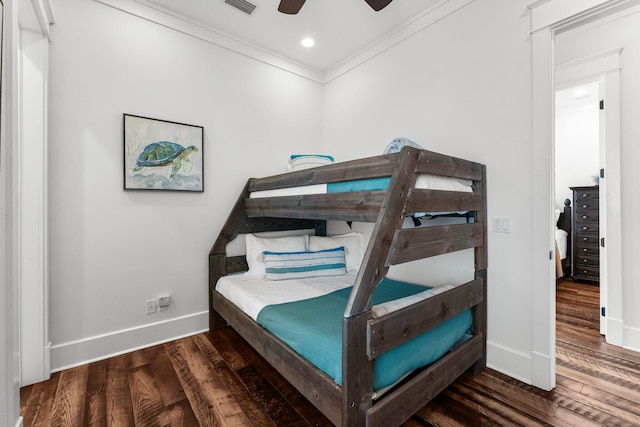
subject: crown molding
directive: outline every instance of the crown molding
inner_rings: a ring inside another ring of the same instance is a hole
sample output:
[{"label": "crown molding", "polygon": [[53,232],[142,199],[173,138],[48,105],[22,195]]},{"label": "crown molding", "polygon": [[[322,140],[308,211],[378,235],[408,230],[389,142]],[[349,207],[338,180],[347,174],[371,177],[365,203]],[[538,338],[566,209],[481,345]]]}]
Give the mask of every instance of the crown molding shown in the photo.
[{"label": "crown molding", "polygon": [[140,0],[94,0],[94,1],[140,18],[193,37],[220,47],[230,50],[247,57],[319,83],[324,83],[324,77],[322,73],[288,59],[262,48],[235,38],[184,16]]},{"label": "crown molding", "polygon": [[376,41],[356,54],[328,70],[325,74],[324,83],[327,83],[386,51],[396,45],[436,23],[466,6],[475,0],[441,0],[432,7],[386,36]]},{"label": "crown molding", "polygon": [[342,62],[325,72],[311,68],[258,46],[246,42],[182,15],[153,4],[144,0],[94,0],[94,1],[140,18],[218,46],[280,69],[321,84],[327,83],[333,80],[437,22],[473,2],[475,0],[442,0],[409,22]]},{"label": "crown molding", "polygon": [[531,33],[552,25],[563,21],[571,17],[578,16],[586,11],[604,9],[626,2],[626,0],[584,0],[569,2],[571,1],[549,0],[537,0],[526,5],[531,12]]},{"label": "crown molding", "polygon": [[50,0],[19,0],[18,10],[19,16],[19,25],[21,29],[38,33],[46,37],[49,41],[51,40],[50,27],[55,23],[52,6]]}]

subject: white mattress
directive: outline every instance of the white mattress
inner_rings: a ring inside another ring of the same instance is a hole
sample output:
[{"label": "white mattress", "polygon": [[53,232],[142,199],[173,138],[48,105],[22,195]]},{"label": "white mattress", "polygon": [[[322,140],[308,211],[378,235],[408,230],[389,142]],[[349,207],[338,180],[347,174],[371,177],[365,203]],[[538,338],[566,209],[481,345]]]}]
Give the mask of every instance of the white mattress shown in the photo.
[{"label": "white mattress", "polygon": [[[415,188],[422,189],[450,191],[467,192],[472,192],[472,181],[463,179],[427,174],[420,174],[417,178]],[[318,194],[327,194],[327,184],[317,184],[315,185],[303,186],[270,190],[252,192],[249,198],[281,197],[286,196]]]},{"label": "white mattress", "polygon": [[324,295],[353,285],[357,275],[357,270],[340,276],[335,276],[299,279],[276,281],[271,281],[247,274],[230,275],[221,277],[217,283],[216,290],[255,321],[263,307],[273,304],[278,304],[312,298]]}]

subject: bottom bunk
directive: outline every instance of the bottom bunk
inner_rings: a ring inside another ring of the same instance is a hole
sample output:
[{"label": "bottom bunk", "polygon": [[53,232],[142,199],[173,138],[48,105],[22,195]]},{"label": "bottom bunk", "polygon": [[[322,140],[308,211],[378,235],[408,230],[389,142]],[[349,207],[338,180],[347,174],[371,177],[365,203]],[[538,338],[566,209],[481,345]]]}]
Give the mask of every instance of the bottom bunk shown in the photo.
[{"label": "bottom bunk", "polygon": [[[361,413],[359,425],[399,425],[469,368],[483,359],[483,335],[473,333],[471,308],[482,300],[483,282],[481,278],[460,286],[429,287],[384,279],[374,293],[371,319],[367,323],[366,351],[373,369],[373,388],[358,398],[359,402],[347,403],[343,380],[353,376],[351,371],[369,368],[349,361],[341,340],[345,321],[343,315],[356,273],[350,272],[341,276],[309,278],[298,280],[269,281],[246,274],[221,277],[216,287],[214,302],[215,310],[336,425],[350,425],[344,412],[351,408],[356,412],[361,403],[369,407]],[[422,326],[413,325],[410,318],[419,318]],[[408,311],[419,311],[422,316],[410,316]],[[396,322],[401,322],[404,326],[399,331]]]}]

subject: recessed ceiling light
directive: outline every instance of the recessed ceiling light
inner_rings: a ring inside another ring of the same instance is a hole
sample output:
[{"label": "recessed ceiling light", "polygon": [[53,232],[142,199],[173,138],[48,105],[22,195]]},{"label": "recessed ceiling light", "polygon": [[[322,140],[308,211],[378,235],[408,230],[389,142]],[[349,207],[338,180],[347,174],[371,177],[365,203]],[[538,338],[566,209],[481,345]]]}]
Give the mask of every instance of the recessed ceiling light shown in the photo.
[{"label": "recessed ceiling light", "polygon": [[301,45],[308,48],[314,46],[315,42],[312,38],[308,37],[306,38],[305,38],[301,41]]}]

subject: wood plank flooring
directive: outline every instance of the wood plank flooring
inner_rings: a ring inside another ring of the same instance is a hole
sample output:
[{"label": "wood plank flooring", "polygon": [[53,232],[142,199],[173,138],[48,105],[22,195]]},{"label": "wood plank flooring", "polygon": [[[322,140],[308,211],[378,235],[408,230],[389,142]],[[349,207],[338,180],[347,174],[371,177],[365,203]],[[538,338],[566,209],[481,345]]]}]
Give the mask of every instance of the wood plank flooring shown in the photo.
[{"label": "wood plank flooring", "polygon": [[[295,426],[330,426],[329,422],[258,355],[231,328],[186,338],[53,374],[50,380],[20,389],[21,410],[26,426]],[[605,344],[598,331],[598,287],[563,280],[557,287],[557,387],[551,392],[542,391],[489,369],[477,376],[466,374],[405,423],[405,427],[426,426],[640,426],[640,354]]]}]

